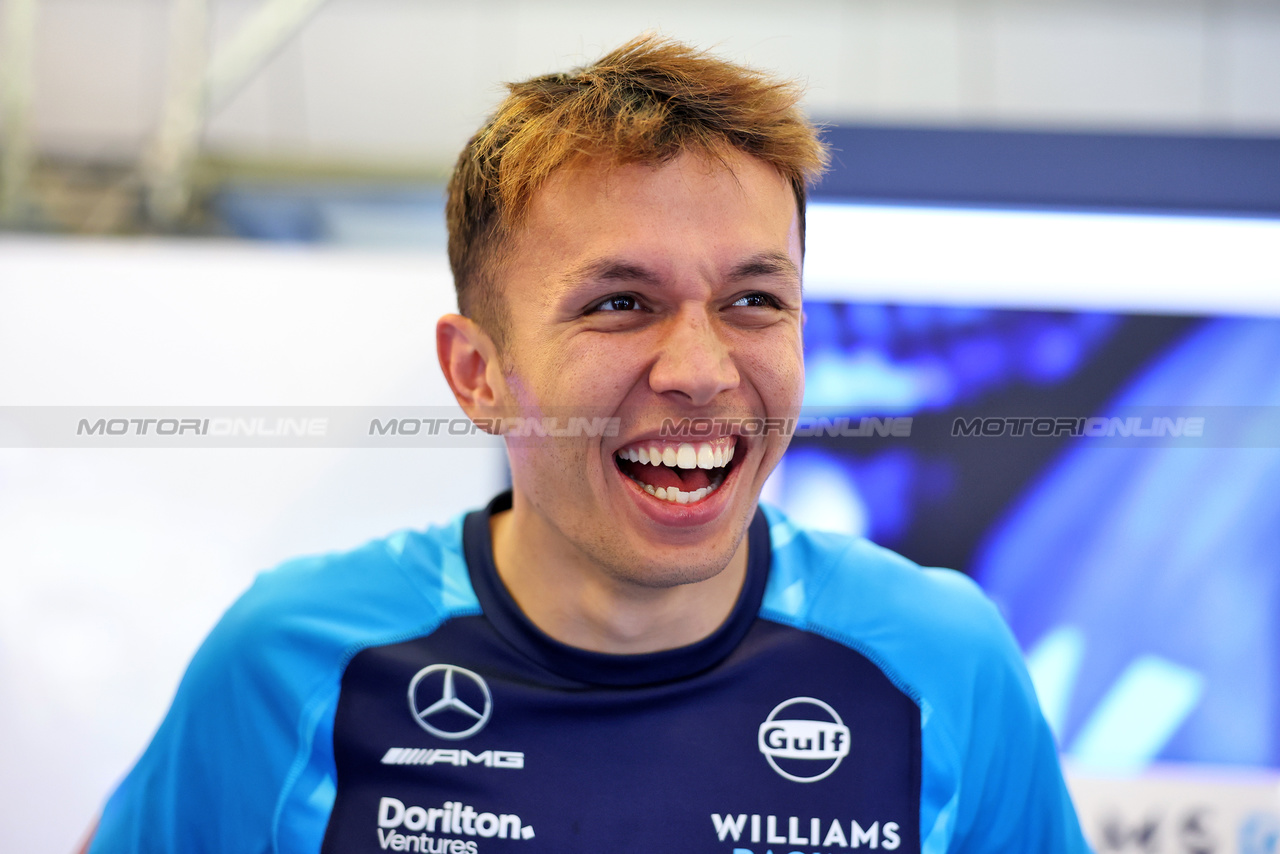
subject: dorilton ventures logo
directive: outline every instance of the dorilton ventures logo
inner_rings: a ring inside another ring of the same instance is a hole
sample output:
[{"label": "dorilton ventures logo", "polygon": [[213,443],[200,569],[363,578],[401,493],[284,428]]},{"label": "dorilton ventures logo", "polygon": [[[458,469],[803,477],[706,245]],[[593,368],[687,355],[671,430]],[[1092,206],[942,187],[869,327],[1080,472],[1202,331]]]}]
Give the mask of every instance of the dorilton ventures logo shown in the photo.
[{"label": "dorilton ventures logo", "polygon": [[[459,836],[531,841],[535,836],[534,829],[515,814],[498,814],[491,812],[477,812],[472,806],[456,801],[445,802],[440,808],[409,805],[394,797],[382,797],[379,802],[377,832],[380,847],[384,850],[422,852],[433,854],[477,854],[479,847],[474,839],[446,838]],[[448,836],[431,836],[427,834],[440,834]],[[403,833],[401,829],[409,831],[411,835]]]},{"label": "dorilton ventures logo", "polygon": [[492,713],[492,695],[484,679],[472,671],[450,664],[434,664],[419,670],[411,680],[408,691],[409,706],[415,720],[426,731],[442,739],[457,740],[469,738],[485,727]]},{"label": "dorilton ventures logo", "polygon": [[794,782],[807,783],[819,781],[832,774],[849,751],[849,731],[836,711],[827,703],[811,697],[796,697],[778,704],[758,729],[758,747],[770,765],[779,775]]}]

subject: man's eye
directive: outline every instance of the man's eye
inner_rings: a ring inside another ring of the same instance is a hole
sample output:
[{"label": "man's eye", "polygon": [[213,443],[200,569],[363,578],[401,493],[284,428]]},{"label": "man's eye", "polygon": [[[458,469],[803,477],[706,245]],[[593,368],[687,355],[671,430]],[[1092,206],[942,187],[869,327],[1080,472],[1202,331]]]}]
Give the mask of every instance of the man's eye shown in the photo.
[{"label": "man's eye", "polygon": [[633,296],[624,294],[611,296],[596,304],[591,310],[594,311],[633,311],[640,307],[639,301]]},{"label": "man's eye", "polygon": [[745,295],[731,304],[736,307],[759,307],[776,308],[780,307],[780,303],[772,296],[765,293],[758,292]]}]

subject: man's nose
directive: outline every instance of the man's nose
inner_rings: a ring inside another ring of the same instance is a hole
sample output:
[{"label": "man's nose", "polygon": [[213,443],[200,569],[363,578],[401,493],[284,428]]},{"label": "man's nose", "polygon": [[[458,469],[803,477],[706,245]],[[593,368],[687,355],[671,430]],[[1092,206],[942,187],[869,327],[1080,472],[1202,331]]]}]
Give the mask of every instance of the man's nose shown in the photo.
[{"label": "man's nose", "polygon": [[722,337],[722,331],[702,303],[685,303],[668,322],[669,326],[660,343],[660,350],[649,375],[650,388],[657,393],[679,395],[695,406],[706,406],[720,393],[737,387],[740,379],[731,350]]}]

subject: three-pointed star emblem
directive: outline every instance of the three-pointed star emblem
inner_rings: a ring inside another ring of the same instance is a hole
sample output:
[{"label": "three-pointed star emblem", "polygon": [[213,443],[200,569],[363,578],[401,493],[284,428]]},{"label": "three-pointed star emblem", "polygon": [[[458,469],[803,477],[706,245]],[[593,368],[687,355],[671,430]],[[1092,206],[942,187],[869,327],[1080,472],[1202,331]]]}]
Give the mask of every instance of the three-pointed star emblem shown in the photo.
[{"label": "three-pointed star emblem", "polygon": [[[481,730],[487,723],[492,712],[492,697],[488,686],[482,677],[472,671],[450,664],[434,664],[421,669],[411,680],[408,693],[409,706],[416,722],[429,733],[448,740],[458,740],[470,737]],[[459,693],[458,678],[468,687],[466,700]],[[434,690],[438,680],[439,694]],[[432,696],[439,698],[428,702]],[[482,699],[482,704],[475,702]]]}]

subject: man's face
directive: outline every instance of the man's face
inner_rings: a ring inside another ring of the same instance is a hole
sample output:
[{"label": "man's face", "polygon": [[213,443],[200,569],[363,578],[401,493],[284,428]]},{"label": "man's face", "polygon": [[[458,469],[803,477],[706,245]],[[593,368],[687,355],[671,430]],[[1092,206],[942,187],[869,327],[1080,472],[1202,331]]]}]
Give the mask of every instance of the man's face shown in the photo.
[{"label": "man's face", "polygon": [[[615,417],[621,426],[616,436],[508,439],[514,489],[545,533],[619,581],[659,588],[709,578],[725,568],[741,541],[765,479],[784,452],[789,437],[774,429],[763,436],[752,425],[797,414],[803,391],[799,222],[789,182],[765,162],[734,152],[720,162],[687,153],[662,166],[632,165],[610,168],[590,160],[555,172],[536,196],[499,277],[510,329],[501,361],[505,380],[501,404],[524,417]],[[662,436],[662,422],[697,418],[728,419],[697,437]],[[732,419],[749,419],[746,434]]]}]

